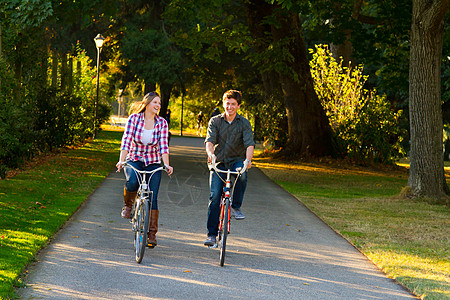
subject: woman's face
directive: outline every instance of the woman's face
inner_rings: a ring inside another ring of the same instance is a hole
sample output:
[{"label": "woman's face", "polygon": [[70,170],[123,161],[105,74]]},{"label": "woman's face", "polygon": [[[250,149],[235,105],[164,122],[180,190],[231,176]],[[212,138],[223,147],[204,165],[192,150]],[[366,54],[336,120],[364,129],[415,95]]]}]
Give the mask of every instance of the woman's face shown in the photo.
[{"label": "woman's face", "polygon": [[151,102],[147,104],[146,109],[148,111],[152,113],[157,114],[159,111],[161,107],[161,102],[160,97],[154,97]]}]

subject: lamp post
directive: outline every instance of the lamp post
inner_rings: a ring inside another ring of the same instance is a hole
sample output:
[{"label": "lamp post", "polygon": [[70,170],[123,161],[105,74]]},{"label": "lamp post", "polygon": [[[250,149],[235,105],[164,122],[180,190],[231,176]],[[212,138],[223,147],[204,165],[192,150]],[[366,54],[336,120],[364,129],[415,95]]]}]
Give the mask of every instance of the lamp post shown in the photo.
[{"label": "lamp post", "polygon": [[118,117],[120,120],[121,114],[122,98],[123,90],[124,89],[119,89],[118,100]]},{"label": "lamp post", "polygon": [[100,53],[105,39],[104,38],[101,34],[98,34],[94,39],[95,45],[96,43],[97,53],[97,67],[96,88],[96,99],[94,105],[94,130],[93,137],[95,140],[97,133],[97,122],[98,110],[99,90],[99,69]]}]

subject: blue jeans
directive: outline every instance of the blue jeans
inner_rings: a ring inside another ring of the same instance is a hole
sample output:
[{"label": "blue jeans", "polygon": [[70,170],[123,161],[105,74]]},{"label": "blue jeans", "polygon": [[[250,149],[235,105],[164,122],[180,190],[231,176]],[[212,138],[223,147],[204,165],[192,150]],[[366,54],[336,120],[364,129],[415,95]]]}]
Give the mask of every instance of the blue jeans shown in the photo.
[{"label": "blue jeans", "polygon": [[[129,167],[124,167],[124,171],[126,179],[125,187],[127,191],[131,192],[135,192],[139,189],[139,184],[136,173],[134,170]],[[151,180],[149,185],[150,189],[153,193],[152,204],[152,210],[158,210],[157,200],[161,178],[161,171],[157,171],[152,175]],[[138,161],[133,162],[133,161],[126,162],[139,170],[146,171],[151,171],[161,166],[160,164],[150,164],[147,166],[145,166],[144,162]],[[146,176],[147,183],[149,175]]]},{"label": "blue jeans", "polygon": [[[219,177],[217,173],[211,170],[209,184],[210,182],[210,192],[208,209],[207,226],[207,236],[216,236],[218,233],[218,226],[220,214],[220,204],[223,188],[225,184]],[[234,192],[232,196],[232,208],[238,209],[241,207],[247,183],[247,171],[239,176],[235,185]],[[237,162],[232,165],[231,170],[235,171],[237,167],[238,168],[243,166],[243,162]],[[222,173],[219,173],[220,176],[225,182],[226,178],[226,174]],[[223,169],[224,167],[221,163],[218,167],[219,169]],[[237,177],[234,174],[231,179],[231,183],[233,184],[233,178]]]}]

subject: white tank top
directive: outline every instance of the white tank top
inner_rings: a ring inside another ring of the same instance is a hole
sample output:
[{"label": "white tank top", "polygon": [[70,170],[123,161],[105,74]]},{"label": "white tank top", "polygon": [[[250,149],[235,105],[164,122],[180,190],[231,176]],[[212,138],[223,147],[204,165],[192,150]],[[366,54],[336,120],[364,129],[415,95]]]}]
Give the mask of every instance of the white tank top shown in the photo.
[{"label": "white tank top", "polygon": [[143,144],[147,145],[148,144],[151,142],[155,129],[152,129],[148,130],[144,128],[142,140]]}]

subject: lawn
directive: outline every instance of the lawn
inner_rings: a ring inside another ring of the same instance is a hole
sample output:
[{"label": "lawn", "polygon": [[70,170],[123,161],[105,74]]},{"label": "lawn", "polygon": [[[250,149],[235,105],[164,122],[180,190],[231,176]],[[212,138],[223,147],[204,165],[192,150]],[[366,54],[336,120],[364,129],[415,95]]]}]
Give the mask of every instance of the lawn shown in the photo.
[{"label": "lawn", "polygon": [[327,161],[311,163],[299,162],[288,163],[266,158],[254,158],[256,166],[305,205],[363,253],[390,277],[396,280],[423,299],[450,299],[450,211],[448,206],[429,203],[419,199],[410,199],[399,196],[408,179],[408,171],[405,167],[375,168],[366,168],[333,161]]}]

